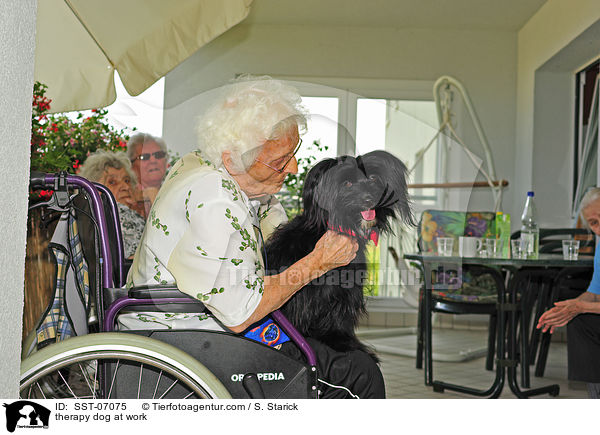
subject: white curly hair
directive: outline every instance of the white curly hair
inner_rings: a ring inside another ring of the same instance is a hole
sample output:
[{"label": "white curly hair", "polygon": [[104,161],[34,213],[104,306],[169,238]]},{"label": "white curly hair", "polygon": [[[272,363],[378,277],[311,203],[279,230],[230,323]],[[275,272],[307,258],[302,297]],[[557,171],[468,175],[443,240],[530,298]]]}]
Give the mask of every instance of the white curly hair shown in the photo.
[{"label": "white curly hair", "polygon": [[589,225],[586,220],[583,216],[583,211],[589,207],[594,203],[600,199],[600,187],[591,187],[584,195],[580,203],[580,213],[584,226],[589,229]]},{"label": "white curly hair", "polygon": [[197,126],[198,147],[202,154],[213,163],[218,166],[222,165],[222,152],[230,151],[236,169],[248,170],[260,152],[262,145],[267,141],[281,138],[292,128],[297,126],[300,134],[305,133],[308,113],[301,103],[301,97],[295,88],[280,81],[267,76],[258,77],[245,75],[235,80],[224,88],[222,94],[212,106],[199,118]]}]

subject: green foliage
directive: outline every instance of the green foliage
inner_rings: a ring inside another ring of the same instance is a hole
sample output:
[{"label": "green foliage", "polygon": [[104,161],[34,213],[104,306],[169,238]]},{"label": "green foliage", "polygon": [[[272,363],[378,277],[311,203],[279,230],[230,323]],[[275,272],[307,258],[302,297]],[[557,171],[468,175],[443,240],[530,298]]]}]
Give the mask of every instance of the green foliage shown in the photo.
[{"label": "green foliage", "polygon": [[112,151],[125,151],[129,136],[125,134],[123,130],[118,131],[109,125],[106,119],[107,109],[94,109],[89,117],[82,113],[78,113],[75,121],[62,114],[48,114],[50,107],[51,100],[46,97],[47,86],[36,81],[34,85],[32,108],[31,171],[53,172],[66,171],[75,174],[81,164],[89,154],[101,149]]},{"label": "green foliage", "polygon": [[306,148],[310,152],[309,157],[298,159],[298,174],[289,174],[286,178],[282,190],[276,195],[283,206],[290,220],[303,210],[302,200],[302,192],[305,179],[310,169],[316,162],[315,151],[322,152],[329,148],[325,145],[321,145],[320,141],[316,140]]}]

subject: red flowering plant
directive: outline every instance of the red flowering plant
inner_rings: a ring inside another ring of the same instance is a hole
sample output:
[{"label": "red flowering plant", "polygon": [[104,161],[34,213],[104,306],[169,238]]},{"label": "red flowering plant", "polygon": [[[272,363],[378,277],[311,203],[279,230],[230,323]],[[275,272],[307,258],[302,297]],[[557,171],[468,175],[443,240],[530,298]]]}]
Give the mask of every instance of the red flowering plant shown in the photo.
[{"label": "red flowering plant", "polygon": [[[94,109],[88,117],[79,111],[74,120],[63,114],[49,114],[51,100],[45,96],[47,89],[46,85],[36,82],[34,86],[32,110],[31,159],[31,171],[52,172],[66,171],[70,173],[76,173],[87,156],[99,149],[104,149],[110,151],[125,151],[129,136],[122,130],[118,131],[108,124],[106,117],[108,111],[104,109]],[[32,194],[32,199],[49,196],[50,192],[43,191]]]}]

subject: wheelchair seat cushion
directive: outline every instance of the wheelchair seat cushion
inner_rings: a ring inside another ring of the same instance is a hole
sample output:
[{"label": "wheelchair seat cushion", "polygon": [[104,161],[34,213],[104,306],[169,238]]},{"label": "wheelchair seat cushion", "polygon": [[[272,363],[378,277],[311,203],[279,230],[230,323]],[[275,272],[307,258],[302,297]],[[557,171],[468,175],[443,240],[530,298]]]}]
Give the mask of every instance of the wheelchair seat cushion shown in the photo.
[{"label": "wheelchair seat cushion", "polygon": [[[132,330],[156,330],[203,329],[219,331],[225,330],[209,313],[179,312],[136,311],[124,311],[115,318],[119,330],[123,331]],[[164,309],[169,310],[166,306]]]}]

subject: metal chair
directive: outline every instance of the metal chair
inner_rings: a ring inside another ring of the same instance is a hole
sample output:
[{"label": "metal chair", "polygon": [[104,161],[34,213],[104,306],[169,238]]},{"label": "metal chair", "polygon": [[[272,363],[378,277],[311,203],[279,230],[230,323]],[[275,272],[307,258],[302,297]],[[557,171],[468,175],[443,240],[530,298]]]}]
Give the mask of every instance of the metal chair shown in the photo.
[{"label": "metal chair", "polygon": [[[493,268],[469,266],[463,265],[462,270],[458,270],[454,278],[458,284],[441,291],[433,290],[431,294],[431,306],[429,310],[425,307],[423,289],[420,290],[419,299],[416,368],[423,368],[423,357],[431,361],[433,352],[431,346],[424,347],[424,334],[426,329],[431,333],[431,328],[423,328],[425,322],[431,323],[432,312],[451,314],[484,314],[490,316],[488,332],[488,349],[485,366],[486,370],[493,370],[494,365],[497,323],[497,296],[498,288],[503,288],[503,279],[499,271]],[[436,210],[425,210],[419,223],[418,234],[418,247],[421,252],[433,252],[436,248],[436,241],[438,237],[452,237],[456,239],[460,236],[495,237],[495,212],[459,212]],[[431,385],[433,381],[433,369],[425,375],[425,385]],[[423,265],[417,265],[424,272]],[[431,345],[431,336],[427,342]]]}]

